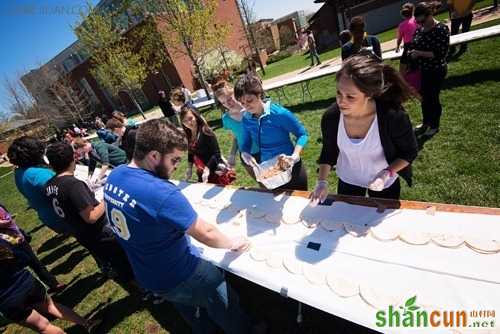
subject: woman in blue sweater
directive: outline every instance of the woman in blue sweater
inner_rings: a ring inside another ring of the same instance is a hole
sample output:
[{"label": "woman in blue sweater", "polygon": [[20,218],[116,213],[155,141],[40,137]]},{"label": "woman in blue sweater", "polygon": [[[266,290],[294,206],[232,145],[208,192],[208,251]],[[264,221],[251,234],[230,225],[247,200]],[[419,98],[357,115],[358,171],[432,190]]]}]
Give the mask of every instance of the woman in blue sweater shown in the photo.
[{"label": "woman in blue sweater", "polygon": [[[256,75],[248,74],[240,77],[234,88],[235,96],[247,111],[242,118],[243,129],[241,149],[243,158],[247,163],[254,158],[257,163],[269,160],[279,155],[283,156],[293,167],[291,181],[278,189],[307,190],[308,186],[306,169],[301,160],[300,155],[308,140],[308,135],[306,129],[293,113],[279,104],[263,100],[264,92],[261,81]],[[252,142],[256,143],[259,149],[257,154],[251,155]],[[296,139],[295,145],[290,138],[290,133],[294,135]]]}]

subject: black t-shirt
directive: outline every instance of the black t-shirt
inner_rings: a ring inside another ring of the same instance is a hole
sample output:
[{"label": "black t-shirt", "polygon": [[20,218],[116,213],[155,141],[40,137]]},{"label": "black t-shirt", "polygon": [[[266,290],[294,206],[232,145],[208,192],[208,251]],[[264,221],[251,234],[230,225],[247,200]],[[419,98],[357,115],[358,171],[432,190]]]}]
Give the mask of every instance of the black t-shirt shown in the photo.
[{"label": "black t-shirt", "polygon": [[416,31],[411,44],[411,49],[422,51],[431,51],[435,54],[433,58],[428,58],[420,57],[416,59],[416,63],[421,70],[434,71],[446,68],[447,64],[446,59],[448,52],[450,41],[450,32],[448,26],[440,22],[429,31],[425,31],[423,27],[418,28]]},{"label": "black t-shirt", "polygon": [[75,238],[80,239],[91,240],[96,238],[101,234],[105,221],[104,213],[95,224],[87,224],[80,215],[79,212],[90,206],[96,207],[99,203],[95,198],[94,194],[83,181],[79,180],[73,176],[66,175],[61,177],[55,176],[46,184],[45,190],[45,194],[49,199],[55,213],[62,218],[75,229]]}]

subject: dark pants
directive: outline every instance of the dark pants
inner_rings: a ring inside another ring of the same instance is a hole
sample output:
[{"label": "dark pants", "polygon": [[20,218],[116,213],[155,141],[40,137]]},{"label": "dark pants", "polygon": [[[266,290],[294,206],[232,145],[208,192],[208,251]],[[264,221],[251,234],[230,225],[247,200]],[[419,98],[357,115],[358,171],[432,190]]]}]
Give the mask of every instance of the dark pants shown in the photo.
[{"label": "dark pants", "polygon": [[28,266],[33,270],[42,282],[46,284],[50,288],[55,288],[59,284],[55,276],[50,273],[46,268],[39,260],[28,242],[24,241],[17,246],[18,251],[23,253],[26,258]]},{"label": "dark pants", "polygon": [[443,83],[447,73],[447,67],[441,69],[427,70],[421,70],[421,98],[422,96],[421,104],[423,119],[423,124],[428,126],[433,129],[439,128],[442,111],[442,107],[440,101],[440,94]]},{"label": "dark pants", "polygon": [[122,247],[120,246],[118,241],[109,227],[105,226],[99,235],[88,237],[75,236],[78,242],[87,249],[99,266],[106,266],[110,265],[117,273],[119,278],[124,281],[128,281],[134,277],[132,270],[127,257]]},{"label": "dark pants", "polygon": [[365,197],[368,189],[368,196],[371,197],[389,199],[400,199],[400,183],[399,178],[389,187],[381,191],[373,191],[369,189],[357,186],[344,182],[339,179],[337,191],[338,194],[341,195],[358,196]]},{"label": "dark pants", "polygon": [[[460,25],[462,28],[460,33],[464,33],[470,31],[470,29],[473,17],[472,13],[467,16],[461,18],[451,19],[451,35],[455,35],[459,33],[460,29]],[[461,45],[460,43],[460,49],[463,53],[467,48],[467,44],[466,43],[462,43]],[[451,46],[449,54],[452,55],[454,54],[456,50],[455,46]]]},{"label": "dark pants", "polygon": [[315,59],[318,65],[322,63],[321,62],[319,58],[318,52],[317,52],[316,48],[310,48],[310,54],[311,62],[311,66],[314,66],[315,64]]}]

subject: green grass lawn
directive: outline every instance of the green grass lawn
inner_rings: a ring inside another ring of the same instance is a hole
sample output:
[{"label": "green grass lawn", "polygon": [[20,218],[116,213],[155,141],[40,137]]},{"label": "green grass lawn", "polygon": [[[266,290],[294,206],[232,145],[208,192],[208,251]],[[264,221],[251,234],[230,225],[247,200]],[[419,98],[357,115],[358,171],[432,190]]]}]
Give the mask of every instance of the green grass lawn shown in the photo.
[{"label": "green grass lawn", "polygon": [[[268,65],[265,69],[266,74],[262,76],[263,80],[266,80],[274,77],[309,66],[310,62],[309,54],[308,52],[304,54],[297,54],[289,57],[277,62]],[[380,33],[377,36],[381,43],[389,41],[396,38],[396,33],[397,27]],[[340,56],[340,48],[330,50],[320,54],[320,58],[322,62]],[[491,0],[483,0],[476,2],[474,9],[480,9],[486,7],[491,6],[492,2]],[[446,20],[449,16],[447,11],[437,15],[437,19],[442,20]]]},{"label": "green grass lawn", "polygon": [[[444,111],[440,133],[425,145],[414,164],[414,185],[411,189],[404,184],[402,195],[404,199],[499,207],[500,203],[500,120],[500,38],[470,43],[469,50],[460,60],[451,63],[442,96]],[[92,258],[70,238],[65,239],[57,236],[39,223],[33,211],[26,211],[27,204],[15,188],[12,175],[0,179],[0,201],[17,215],[18,223],[33,236],[32,246],[38,253],[39,257],[61,281],[69,285],[68,289],[54,299],[74,308],[83,315],[95,314],[106,319],[102,332],[123,333],[185,333],[186,329],[182,322],[167,304],[155,306],[145,303],[114,282],[100,278]],[[321,146],[317,141],[320,136],[319,124],[322,113],[335,100],[335,78],[331,76],[310,82],[314,100],[303,103],[298,85],[286,89],[291,102],[284,104],[296,113],[309,130],[310,140],[303,157],[309,174],[309,188],[313,189],[316,177],[316,162]],[[231,278],[232,282],[240,289],[245,307],[252,313],[270,319],[273,333],[286,332],[294,321],[296,305],[290,299],[284,300],[274,294],[244,281]],[[338,320],[321,312],[308,310],[306,314],[306,325],[317,328],[337,328],[342,325]],[[216,130],[223,153],[228,154],[230,147],[229,134],[220,128]],[[236,186],[256,186],[239,164],[237,168],[238,177]],[[421,115],[419,105],[413,101],[406,106],[414,124],[420,123]],[[0,331],[9,334],[31,332],[16,325],[0,327]],[[79,330],[64,322],[56,322],[70,333],[83,333]],[[212,123],[217,123],[220,113],[215,110],[206,114]],[[330,178],[331,192],[335,192],[337,179],[333,173]],[[175,176],[179,177],[184,173],[185,161]],[[9,170],[0,169],[0,176]],[[498,20],[487,25],[499,24]]]}]

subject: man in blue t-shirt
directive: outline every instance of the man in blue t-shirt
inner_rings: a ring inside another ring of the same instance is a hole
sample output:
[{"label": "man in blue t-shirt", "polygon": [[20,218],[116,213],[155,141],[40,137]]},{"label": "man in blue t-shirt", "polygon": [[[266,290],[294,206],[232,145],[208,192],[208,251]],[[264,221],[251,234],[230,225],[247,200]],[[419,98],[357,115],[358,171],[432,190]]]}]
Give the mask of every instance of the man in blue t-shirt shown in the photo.
[{"label": "man in blue t-shirt", "polygon": [[45,186],[50,179],[56,174],[48,167],[43,158],[44,156],[45,147],[41,141],[33,137],[23,136],[13,141],[8,150],[8,157],[10,162],[17,167],[15,170],[15,183],[18,190],[25,198],[28,202],[30,208],[34,209],[37,213],[40,221],[57,233],[73,233],[72,228],[65,223],[64,220],[57,216],[52,209],[52,205],[47,199],[44,194]]},{"label": "man in blue t-shirt", "polygon": [[[232,290],[226,283],[222,273],[217,267],[200,258],[197,248],[192,246],[188,235],[211,247],[241,251],[248,247],[247,239],[240,237],[230,239],[213,226],[200,219],[187,200],[176,186],[167,179],[176,169],[187,148],[187,141],[182,131],[166,121],[157,119],[142,124],[137,133],[135,149],[132,162],[114,169],[108,177],[104,190],[107,214],[113,230],[119,237],[120,242],[128,256],[138,283],[144,288],[162,296],[173,303],[186,320],[190,322],[194,332],[205,332],[211,325],[210,319],[228,333],[244,333],[248,331],[248,319],[240,308]],[[202,308],[199,317],[195,316],[197,307]]]}]

